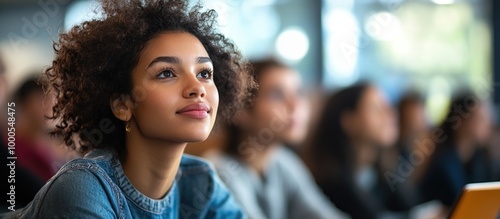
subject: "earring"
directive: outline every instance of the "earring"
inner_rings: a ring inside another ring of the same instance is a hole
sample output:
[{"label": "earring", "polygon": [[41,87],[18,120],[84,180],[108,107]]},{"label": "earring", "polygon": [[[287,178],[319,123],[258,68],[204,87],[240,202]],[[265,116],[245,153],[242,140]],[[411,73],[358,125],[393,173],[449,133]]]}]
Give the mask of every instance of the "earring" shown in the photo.
[{"label": "earring", "polygon": [[125,124],[125,128],[126,132],[130,132],[131,129],[129,125],[129,121],[126,121]]}]

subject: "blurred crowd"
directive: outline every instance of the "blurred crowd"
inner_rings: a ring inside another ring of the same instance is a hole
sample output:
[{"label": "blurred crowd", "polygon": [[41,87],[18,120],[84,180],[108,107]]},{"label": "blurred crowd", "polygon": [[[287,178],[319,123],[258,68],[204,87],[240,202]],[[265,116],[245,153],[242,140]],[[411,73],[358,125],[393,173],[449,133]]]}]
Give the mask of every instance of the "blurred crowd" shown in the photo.
[{"label": "blurred crowd", "polygon": [[[17,86],[11,89],[6,79],[7,65],[0,60],[0,102],[4,109],[4,113],[0,117],[1,124],[0,143],[0,147],[1,153],[0,158],[4,164],[9,163],[9,157],[15,157],[15,166],[16,206],[24,206],[30,202],[38,191],[58,170],[69,159],[77,157],[77,153],[64,146],[62,142],[50,137],[48,133],[54,126],[55,123],[45,118],[51,113],[53,102],[53,98],[49,95],[45,94],[40,76],[42,72],[36,72],[28,73],[29,77]],[[12,123],[15,129],[11,131],[15,136],[14,154],[10,153],[8,146],[8,134],[7,130],[8,122],[7,105],[11,108],[15,119]],[[5,194],[9,193],[9,187],[6,180],[2,180],[0,184]],[[8,165],[2,165],[4,176],[8,176],[10,169]],[[9,94],[8,90],[13,90]]]},{"label": "blurred crowd", "polygon": [[208,141],[189,146],[187,151],[205,157],[214,162],[220,176],[248,212],[251,218],[331,218],[324,215],[365,219],[376,218],[446,218],[467,183],[498,181],[500,176],[494,130],[492,106],[488,98],[472,91],[462,90],[454,94],[443,121],[434,127],[430,123],[425,106],[426,96],[417,90],[403,90],[400,98],[394,102],[389,101],[386,93],[377,85],[368,81],[341,88],[332,92],[304,89],[297,71],[273,59],[253,62],[254,75],[260,87],[251,106],[239,113],[234,123],[214,132]]},{"label": "blurred crowd", "polygon": [[[499,155],[494,134],[493,113],[489,100],[471,91],[462,90],[454,95],[445,118],[438,126],[431,126],[425,108],[426,96],[415,90],[400,91],[405,94],[396,102],[390,102],[381,88],[368,81],[337,89],[333,92],[306,89],[298,72],[290,67],[274,59],[252,61],[254,78],[259,85],[251,104],[236,114],[233,123],[219,125],[206,142],[189,145],[186,152],[207,158],[213,162],[221,178],[251,218],[328,218],[333,214],[341,218],[441,218],[447,215],[466,184],[477,182],[498,181],[500,177]],[[55,125],[44,117],[50,115],[53,98],[44,92],[39,76],[40,72],[34,73],[22,83],[11,89],[5,80],[8,63],[0,63],[0,101],[5,110],[7,102],[15,102],[15,114],[17,169],[17,206],[26,205],[43,185],[55,173],[62,164],[78,155],[58,140],[49,137],[47,133]],[[8,152],[7,148],[6,117],[4,112],[0,116],[2,160],[7,163]],[[4,172],[10,171],[3,164]]]}]

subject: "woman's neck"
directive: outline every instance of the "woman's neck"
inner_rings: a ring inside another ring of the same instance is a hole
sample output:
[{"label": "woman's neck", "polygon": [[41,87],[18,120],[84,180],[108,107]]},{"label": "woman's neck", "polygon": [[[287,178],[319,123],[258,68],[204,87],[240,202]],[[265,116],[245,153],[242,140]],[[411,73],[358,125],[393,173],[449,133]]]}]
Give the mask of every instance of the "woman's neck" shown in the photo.
[{"label": "woman's neck", "polygon": [[266,169],[270,161],[275,150],[280,145],[276,141],[269,144],[261,144],[255,136],[259,135],[249,135],[247,134],[243,141],[247,141],[248,147],[253,148],[254,153],[250,156],[243,156],[243,160],[261,176],[263,176]]},{"label": "woman's neck", "polygon": [[164,197],[170,189],[175,179],[185,147],[187,143],[174,143],[157,140],[146,139],[138,133],[136,134],[128,134],[126,140],[127,155],[123,167],[125,174],[135,188],[148,197],[155,199],[160,199]]},{"label": "woman's neck", "polygon": [[357,171],[373,166],[376,160],[376,154],[375,147],[366,142],[358,141],[351,141],[351,145],[353,148],[355,155],[354,159],[356,159],[354,168]]}]

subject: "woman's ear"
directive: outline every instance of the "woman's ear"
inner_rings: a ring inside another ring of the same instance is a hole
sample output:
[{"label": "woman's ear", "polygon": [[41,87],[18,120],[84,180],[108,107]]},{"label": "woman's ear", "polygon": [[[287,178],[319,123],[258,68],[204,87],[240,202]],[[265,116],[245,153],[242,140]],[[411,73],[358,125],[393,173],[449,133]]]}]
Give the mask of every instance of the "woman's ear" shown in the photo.
[{"label": "woman's ear", "polygon": [[132,116],[133,102],[130,96],[131,95],[125,95],[121,94],[123,95],[112,95],[110,99],[110,106],[112,111],[116,118],[117,118],[123,121],[129,121]]}]

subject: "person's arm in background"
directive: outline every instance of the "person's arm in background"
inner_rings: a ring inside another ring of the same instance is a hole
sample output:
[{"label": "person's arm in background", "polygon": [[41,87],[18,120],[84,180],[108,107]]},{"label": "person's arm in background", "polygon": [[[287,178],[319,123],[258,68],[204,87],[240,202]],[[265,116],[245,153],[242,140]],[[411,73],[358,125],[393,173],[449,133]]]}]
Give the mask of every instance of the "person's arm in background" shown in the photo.
[{"label": "person's arm in background", "polygon": [[288,187],[289,217],[293,219],[296,218],[316,218],[320,219],[323,218],[327,219],[345,218],[349,218],[346,214],[338,210],[331,202],[321,191],[317,186],[310,173],[301,160],[297,156],[287,149],[283,148],[280,155],[280,167],[283,172],[283,176],[289,178],[284,180],[284,181],[288,183]]}]

